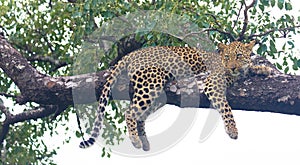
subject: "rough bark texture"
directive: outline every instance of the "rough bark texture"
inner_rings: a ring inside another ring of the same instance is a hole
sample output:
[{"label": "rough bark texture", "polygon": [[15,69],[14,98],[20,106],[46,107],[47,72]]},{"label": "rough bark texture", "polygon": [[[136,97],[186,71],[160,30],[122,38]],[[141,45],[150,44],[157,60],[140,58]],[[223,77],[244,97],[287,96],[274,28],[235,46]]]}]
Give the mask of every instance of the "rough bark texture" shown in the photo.
[{"label": "rough bark texture", "polygon": [[[16,98],[19,104],[23,104],[29,102],[35,102],[41,105],[41,109],[34,110],[11,116],[7,122],[10,123],[21,122],[25,120],[48,116],[55,113],[56,116],[63,111],[69,106],[73,106],[74,103],[79,104],[94,102],[100,94],[102,87],[105,82],[105,77],[110,73],[107,71],[102,71],[95,73],[74,76],[56,77],[52,77],[40,73],[28,63],[28,61],[3,38],[0,38],[0,67],[13,81],[19,88],[22,94]],[[300,76],[291,76],[278,73],[270,77],[254,76],[249,77],[238,82],[228,89],[227,96],[231,106],[235,109],[240,109],[244,110],[272,112],[288,114],[300,115]],[[204,94],[200,91],[195,91],[192,82],[188,80],[181,80],[169,83],[166,89],[167,103],[183,107],[192,106],[188,103],[181,103],[182,97],[187,97],[183,100],[191,100],[200,99],[200,107],[209,107],[209,102]],[[113,90],[119,94],[114,95],[114,99],[128,99],[128,93],[127,84],[127,80],[121,77]],[[258,57],[253,59],[255,64],[262,64],[272,66],[268,61],[261,57]]]}]

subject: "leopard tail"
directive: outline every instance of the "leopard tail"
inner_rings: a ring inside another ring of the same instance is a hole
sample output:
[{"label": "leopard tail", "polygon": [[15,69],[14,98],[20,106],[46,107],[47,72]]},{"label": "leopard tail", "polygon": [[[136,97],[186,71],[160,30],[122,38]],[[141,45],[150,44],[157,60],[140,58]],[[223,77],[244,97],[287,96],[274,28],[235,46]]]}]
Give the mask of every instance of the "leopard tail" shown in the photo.
[{"label": "leopard tail", "polygon": [[102,127],[103,123],[103,119],[105,108],[107,105],[109,98],[111,94],[111,89],[117,78],[122,72],[125,69],[126,65],[126,59],[123,58],[123,60],[120,60],[117,64],[112,70],[110,75],[107,79],[106,83],[105,83],[103,88],[102,93],[99,98],[99,102],[97,111],[96,118],[94,122],[93,127],[90,138],[87,140],[81,142],[79,146],[81,148],[87,148],[93,145],[100,134],[100,131]]}]

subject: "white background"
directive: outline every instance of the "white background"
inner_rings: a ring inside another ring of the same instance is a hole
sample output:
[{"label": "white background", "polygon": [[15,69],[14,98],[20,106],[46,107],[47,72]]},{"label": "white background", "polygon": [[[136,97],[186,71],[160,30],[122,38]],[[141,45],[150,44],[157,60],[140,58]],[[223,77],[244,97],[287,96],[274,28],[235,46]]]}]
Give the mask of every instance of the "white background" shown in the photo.
[{"label": "white background", "polygon": [[[181,164],[185,163],[192,164],[214,164],[218,163],[227,164],[252,164],[300,164],[300,159],[299,155],[300,147],[300,133],[299,129],[300,123],[300,117],[298,116],[261,112],[233,111],[239,132],[239,138],[235,140],[230,139],[224,130],[223,123],[219,122],[216,129],[208,139],[203,142],[199,142],[199,138],[207,116],[209,109],[199,109],[196,121],[183,140],[165,152],[150,157],[134,158],[112,154],[112,158],[101,158],[101,146],[96,145],[87,149],[79,149],[78,145],[81,139],[73,138],[69,144],[63,146],[55,158],[58,164],[68,164],[72,163],[81,164],[132,164],[139,163],[147,165],[171,163]],[[158,130],[162,130],[172,123],[173,119],[167,116],[172,113],[175,114],[181,109],[173,106],[164,107],[164,112],[155,120],[147,123],[146,131],[150,134]],[[128,149],[133,149],[133,145],[128,145]]]}]

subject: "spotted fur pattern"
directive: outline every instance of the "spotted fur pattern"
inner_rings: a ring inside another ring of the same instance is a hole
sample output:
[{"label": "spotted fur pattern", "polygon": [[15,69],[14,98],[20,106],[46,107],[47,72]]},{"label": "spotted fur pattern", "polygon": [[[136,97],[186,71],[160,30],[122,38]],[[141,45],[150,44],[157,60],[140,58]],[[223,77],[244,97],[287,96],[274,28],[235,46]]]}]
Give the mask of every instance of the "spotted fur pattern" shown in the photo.
[{"label": "spotted fur pattern", "polygon": [[206,51],[188,47],[167,47],[161,46],[145,48],[132,52],[125,56],[117,63],[103,88],[102,94],[99,100],[99,106],[97,112],[97,117],[95,121],[91,136],[88,140],[80,143],[80,148],[85,148],[94,144],[96,139],[99,135],[103,120],[103,114],[109,98],[112,86],[122,71],[127,71],[130,81],[129,85],[133,92],[130,93],[131,101],[129,109],[125,113],[125,117],[130,139],[135,148],[143,148],[146,152],[150,149],[145,130],[145,121],[147,117],[161,106],[156,102],[163,91],[164,87],[168,81],[185,78],[193,77],[198,74],[203,73],[208,74],[204,82],[205,84],[204,91],[211,103],[212,107],[218,110],[224,122],[226,133],[233,139],[237,139],[238,133],[231,109],[226,98],[226,88],[240,77],[245,75],[252,66],[250,57],[255,41],[246,44],[235,41],[228,45],[222,44],[218,44],[219,53],[206,52]]}]

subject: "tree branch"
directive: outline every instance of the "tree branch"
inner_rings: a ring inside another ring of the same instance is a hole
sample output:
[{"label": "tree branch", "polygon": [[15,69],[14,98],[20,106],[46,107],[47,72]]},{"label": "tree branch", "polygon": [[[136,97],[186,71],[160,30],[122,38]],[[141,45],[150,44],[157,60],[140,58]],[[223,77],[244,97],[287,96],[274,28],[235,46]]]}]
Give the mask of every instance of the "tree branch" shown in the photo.
[{"label": "tree branch", "polygon": [[[28,61],[17,52],[4,38],[0,38],[0,67],[15,83],[19,88],[22,95],[18,97],[18,101],[23,104],[27,102],[35,102],[44,106],[36,110],[27,111],[11,116],[8,112],[4,111],[10,118],[4,128],[8,128],[7,125],[31,119],[35,119],[49,116],[53,114],[57,115],[63,111],[69,106],[76,104],[83,104],[95,102],[99,96],[106,81],[106,77],[110,74],[109,71],[101,71],[97,73],[93,73],[73,76],[57,77],[50,77],[40,73],[34,68],[29,65]],[[251,110],[272,112],[288,114],[300,115],[299,105],[300,107],[300,76],[292,76],[281,74],[277,74],[271,77],[266,77],[256,76],[250,77],[238,82],[234,86],[229,88],[227,96],[231,106],[235,109]],[[177,80],[166,85],[165,89],[167,98],[166,103],[176,105],[182,107],[188,107],[195,106],[188,103],[191,100],[199,99],[200,107],[209,107],[210,103],[203,92],[195,90],[190,81],[182,80]],[[115,84],[113,98],[119,100],[124,100],[129,99],[128,92],[128,81],[125,76],[121,76]],[[258,58],[257,66],[263,64],[273,66],[266,61]]]},{"label": "tree branch", "polygon": [[43,107],[37,108],[39,109],[25,111],[21,113],[14,115],[11,114],[8,109],[6,109],[1,103],[0,108],[1,112],[4,113],[6,118],[2,124],[2,127],[0,135],[0,144],[2,144],[5,138],[9,131],[9,126],[16,123],[21,122],[22,122],[33,119],[34,120],[41,118],[47,117],[54,113],[58,110],[58,107],[54,105],[48,105]]},{"label": "tree branch", "polygon": [[14,124],[19,122],[23,122],[29,120],[35,120],[41,118],[47,117],[55,113],[58,109],[59,108],[55,105],[46,105],[33,110],[28,110],[21,113],[19,113],[15,115],[11,115],[11,117],[4,123],[10,124]]}]

